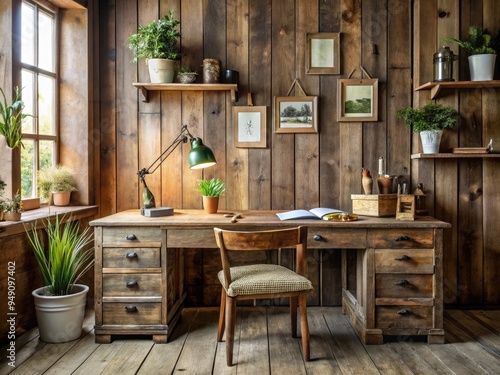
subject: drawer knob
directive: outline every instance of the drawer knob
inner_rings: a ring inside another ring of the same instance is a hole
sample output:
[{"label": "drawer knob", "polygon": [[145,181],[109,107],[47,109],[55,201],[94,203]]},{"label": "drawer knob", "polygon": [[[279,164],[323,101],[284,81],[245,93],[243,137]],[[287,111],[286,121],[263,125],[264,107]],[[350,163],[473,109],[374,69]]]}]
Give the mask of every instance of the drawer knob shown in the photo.
[{"label": "drawer knob", "polygon": [[130,241],[137,240],[137,236],[136,238],[135,234],[128,234],[130,235],[126,235],[125,238],[126,240]]},{"label": "drawer knob", "polygon": [[137,253],[133,252],[129,253],[127,253],[126,256],[126,258],[131,259],[136,258],[138,257]]},{"label": "drawer knob", "polygon": [[136,281],[129,281],[126,283],[126,287],[129,288],[135,287],[138,286],[138,282]]},{"label": "drawer knob", "polygon": [[137,312],[137,307],[135,306],[125,306],[124,310],[128,313]]},{"label": "drawer knob", "polygon": [[407,255],[402,255],[399,257],[394,259],[400,261],[404,261],[411,260],[411,257]]},{"label": "drawer knob", "polygon": [[323,241],[324,239],[321,235],[317,234],[313,236],[313,239],[316,241]]},{"label": "drawer knob", "polygon": [[401,286],[410,284],[411,283],[407,280],[401,280],[395,283],[395,285],[397,285]]},{"label": "drawer knob", "polygon": [[405,235],[398,237],[393,240],[395,241],[412,241],[414,240],[410,237]]},{"label": "drawer knob", "polygon": [[411,315],[414,313],[411,310],[407,309],[403,309],[397,312],[397,313],[401,315]]}]

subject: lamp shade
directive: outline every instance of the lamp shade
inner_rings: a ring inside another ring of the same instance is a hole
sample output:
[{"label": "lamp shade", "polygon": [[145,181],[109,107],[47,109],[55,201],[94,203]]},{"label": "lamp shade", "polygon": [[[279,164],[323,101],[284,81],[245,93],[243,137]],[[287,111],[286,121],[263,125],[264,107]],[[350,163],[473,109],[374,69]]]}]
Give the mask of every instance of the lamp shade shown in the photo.
[{"label": "lamp shade", "polygon": [[214,155],[210,148],[204,145],[200,138],[191,138],[191,149],[188,154],[188,161],[190,169],[199,169],[208,167],[216,164],[216,160]]}]

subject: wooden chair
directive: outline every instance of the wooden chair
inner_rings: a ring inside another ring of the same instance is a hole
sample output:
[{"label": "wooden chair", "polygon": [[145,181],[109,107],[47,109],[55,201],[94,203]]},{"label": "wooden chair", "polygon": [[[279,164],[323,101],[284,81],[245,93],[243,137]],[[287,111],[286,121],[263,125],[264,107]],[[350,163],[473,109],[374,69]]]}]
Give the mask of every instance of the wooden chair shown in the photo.
[{"label": "wooden chair", "polygon": [[[307,316],[306,299],[307,293],[313,289],[312,283],[305,277],[306,265],[307,237],[307,226],[276,230],[246,232],[238,231],[232,231],[214,228],[217,245],[220,249],[223,269],[217,274],[222,286],[222,290],[217,339],[220,343],[226,330],[226,361],[228,366],[232,365],[236,310],[236,300],[281,298],[290,297],[290,310],[292,337],[297,337],[297,301],[299,306],[301,327],[302,344],[304,360],[309,361],[310,357],[309,332]],[[296,248],[296,271],[274,264],[262,264],[231,267],[227,251],[271,250],[280,248]]]}]

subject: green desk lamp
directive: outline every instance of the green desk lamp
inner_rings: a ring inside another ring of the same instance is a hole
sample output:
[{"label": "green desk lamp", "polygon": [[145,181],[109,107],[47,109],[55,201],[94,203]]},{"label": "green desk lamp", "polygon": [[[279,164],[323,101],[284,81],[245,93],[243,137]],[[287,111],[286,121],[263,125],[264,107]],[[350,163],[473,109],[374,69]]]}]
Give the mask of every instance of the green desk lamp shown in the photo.
[{"label": "green desk lamp", "polygon": [[143,197],[143,202],[141,208],[141,214],[145,216],[165,216],[174,214],[172,208],[152,210],[156,207],[154,195],[148,187],[145,180],[145,175],[154,173],[158,168],[170,155],[180,143],[187,143],[188,137],[191,144],[191,149],[188,154],[188,162],[190,169],[200,169],[212,166],[216,164],[216,160],[213,153],[209,147],[205,146],[200,138],[193,137],[187,128],[187,125],[183,125],[178,136],[174,140],[167,149],[165,149],[159,157],[147,168],[140,169],[137,173],[144,186]]}]

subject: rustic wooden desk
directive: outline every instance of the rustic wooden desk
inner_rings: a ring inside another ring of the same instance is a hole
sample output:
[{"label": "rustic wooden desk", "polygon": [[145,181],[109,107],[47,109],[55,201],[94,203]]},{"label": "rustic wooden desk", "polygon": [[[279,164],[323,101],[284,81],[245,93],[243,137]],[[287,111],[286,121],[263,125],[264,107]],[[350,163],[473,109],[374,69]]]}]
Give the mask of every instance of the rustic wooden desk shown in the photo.
[{"label": "rustic wooden desk", "polygon": [[111,342],[112,335],[150,334],[155,342],[165,342],[180,316],[186,294],[185,284],[183,248],[216,248],[213,226],[238,230],[258,230],[305,225],[309,227],[309,249],[342,249],[342,278],[343,312],[347,314],[363,341],[368,344],[381,344],[385,335],[426,335],[429,343],[444,343],[443,315],[442,266],[443,229],[451,225],[428,217],[419,217],[414,221],[399,221],[392,218],[361,217],[355,222],[337,222],[318,220],[302,220],[280,221],[273,211],[244,211],[236,224],[222,212],[207,215],[200,210],[176,210],[174,216],[151,218],[141,216],[138,210],[129,210],[90,222],[95,228],[95,326],[96,342]]}]

